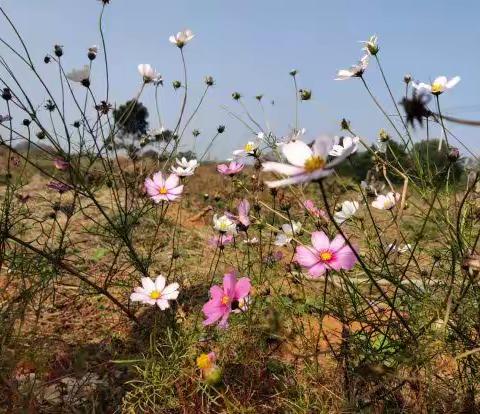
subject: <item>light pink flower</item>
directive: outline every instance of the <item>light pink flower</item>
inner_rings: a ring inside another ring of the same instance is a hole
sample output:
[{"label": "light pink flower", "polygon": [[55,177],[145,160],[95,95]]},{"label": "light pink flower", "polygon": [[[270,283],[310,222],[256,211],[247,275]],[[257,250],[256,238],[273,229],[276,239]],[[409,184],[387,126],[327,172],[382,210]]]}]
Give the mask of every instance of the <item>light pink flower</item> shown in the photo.
[{"label": "light pink flower", "polygon": [[264,171],[269,172],[273,172],[289,177],[275,181],[266,181],[266,184],[271,188],[303,183],[313,181],[327,176],[333,173],[333,168],[351,154],[354,148],[353,146],[346,148],[344,152],[330,161],[326,161],[333,146],[333,140],[328,137],[320,137],[314,141],[312,148],[304,142],[299,140],[293,141],[286,144],[281,147],[284,156],[289,163],[269,162],[264,162],[262,166]]},{"label": "light pink flower", "polygon": [[214,247],[223,247],[227,245],[232,243],[234,240],[234,236],[231,234],[221,233],[219,234],[214,236],[209,240],[209,244]]},{"label": "light pink flower", "polygon": [[385,195],[378,195],[376,199],[370,204],[375,208],[383,210],[391,210],[396,204],[400,199],[400,194],[398,193],[390,192]]},{"label": "light pink flower", "polygon": [[328,217],[326,212],[316,207],[314,202],[311,200],[305,200],[303,204],[306,210],[315,218],[323,219],[328,221]]},{"label": "light pink flower", "polygon": [[237,216],[229,212],[225,212],[225,214],[229,219],[235,221],[238,227],[239,224],[240,226],[239,230],[247,230],[250,225],[250,219],[249,217],[250,205],[247,199],[243,199],[239,204],[237,208],[238,212]]},{"label": "light pink flower", "polygon": [[166,286],[166,279],[162,275],[158,275],[154,282],[151,278],[147,277],[142,278],[142,287],[136,287],[130,297],[131,301],[137,301],[151,305],[157,305],[162,311],[170,307],[169,300],[176,300],[179,294],[179,283],[173,283]]},{"label": "light pink flower", "polygon": [[239,162],[233,161],[231,161],[228,165],[226,164],[221,164],[217,166],[217,170],[220,174],[232,176],[237,174],[241,172],[244,168],[244,164]]},{"label": "light pink flower", "polygon": [[165,179],[162,172],[158,172],[153,175],[153,178],[147,178],[145,181],[145,189],[147,193],[150,197],[155,203],[159,203],[161,201],[174,201],[182,194],[183,190],[183,185],[180,185],[180,178],[175,174],[171,174]]},{"label": "light pink flower", "polygon": [[223,286],[214,285],[210,289],[211,298],[203,307],[203,311],[207,319],[202,322],[204,326],[210,325],[220,320],[219,326],[225,329],[228,325],[228,317],[232,311],[240,310],[246,306],[251,287],[250,278],[244,277],[237,280],[235,272],[231,272],[224,275],[223,282]]},{"label": "light pink flower", "polygon": [[70,166],[69,162],[66,161],[60,158],[55,158],[57,159],[54,159],[53,163],[56,169],[61,170],[63,171],[68,169]]},{"label": "light pink flower", "polygon": [[345,239],[341,235],[337,235],[331,242],[327,235],[322,231],[317,231],[312,234],[311,238],[312,246],[297,246],[294,260],[302,266],[308,269],[308,273],[313,277],[318,277],[322,275],[328,270],[339,270],[343,269],[348,270],[352,269],[357,261],[355,253],[346,243]]}]

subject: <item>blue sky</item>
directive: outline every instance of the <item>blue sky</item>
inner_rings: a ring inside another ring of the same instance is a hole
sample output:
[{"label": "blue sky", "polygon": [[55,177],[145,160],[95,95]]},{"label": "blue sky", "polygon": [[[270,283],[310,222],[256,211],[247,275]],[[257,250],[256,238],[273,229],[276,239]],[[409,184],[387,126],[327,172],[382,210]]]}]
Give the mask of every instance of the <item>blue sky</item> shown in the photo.
[{"label": "blue sky", "polygon": [[[165,78],[166,84],[162,92],[162,107],[168,124],[173,124],[180,105],[180,94],[172,90],[171,81],[182,77],[180,57],[177,49],[168,42],[168,35],[189,27],[197,36],[185,49],[192,95],[188,110],[192,109],[203,90],[203,77],[211,74],[217,81],[192,126],[200,130],[199,147],[205,146],[219,124],[225,124],[228,130],[218,141],[212,156],[223,158],[252,136],[248,130],[225,112],[222,105],[242,115],[242,109],[230,98],[233,91],[241,91],[245,103],[261,122],[263,117],[254,98],[258,94],[264,94],[266,111],[272,128],[279,134],[285,134],[294,124],[294,89],[288,72],[293,68],[299,69],[299,86],[313,90],[313,100],[300,104],[300,125],[307,128],[309,137],[325,133],[338,134],[341,117],[347,117],[360,135],[374,141],[379,129],[388,126],[367,95],[360,81],[334,81],[335,72],[356,62],[361,56],[359,41],[375,33],[379,36],[382,63],[395,94],[400,98],[404,90],[402,79],[405,73],[412,73],[416,79],[428,81],[439,75],[461,75],[462,82],[441,97],[444,112],[473,119],[480,119],[480,48],[479,1],[467,0],[460,3],[446,0],[432,1],[336,1],[304,0],[295,2],[280,0],[253,0],[233,1],[217,0],[170,2],[154,0],[112,0],[106,11],[104,23],[111,71],[111,100],[120,103],[134,96],[141,83],[136,69],[137,63],[152,63]],[[3,0],[2,5],[13,19],[24,36],[44,76],[54,84],[57,76],[53,65],[40,64],[44,56],[56,42],[65,46],[64,66],[68,69],[86,64],[85,50],[92,44],[100,44],[97,26],[101,3],[95,0]],[[373,63],[364,76],[390,114],[393,109],[376,67]],[[451,125],[453,132],[476,151],[480,149],[477,129]],[[92,81],[98,97],[103,95],[102,65],[99,59]],[[153,89],[147,89],[141,100],[150,108],[151,126],[156,127],[153,102]],[[33,96],[40,102],[44,97],[26,75]],[[0,35],[11,39],[2,21]],[[0,54],[5,56],[5,48],[0,45]]]}]

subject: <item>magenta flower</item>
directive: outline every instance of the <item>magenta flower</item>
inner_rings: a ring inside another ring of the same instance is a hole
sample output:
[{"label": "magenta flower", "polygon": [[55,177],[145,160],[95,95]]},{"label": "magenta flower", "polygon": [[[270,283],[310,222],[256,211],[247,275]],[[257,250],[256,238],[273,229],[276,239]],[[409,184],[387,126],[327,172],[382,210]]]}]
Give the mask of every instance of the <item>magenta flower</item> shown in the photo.
[{"label": "magenta flower", "polygon": [[210,289],[211,298],[203,307],[203,311],[207,319],[202,322],[204,326],[210,325],[220,320],[219,327],[224,328],[228,327],[228,318],[231,312],[238,312],[244,310],[248,302],[248,297],[251,287],[251,283],[249,278],[243,277],[237,280],[235,272],[231,272],[224,275],[223,282],[223,286],[214,285]]},{"label": "magenta flower", "polygon": [[234,236],[231,234],[224,233],[220,233],[220,234],[213,236],[209,241],[209,245],[213,246],[214,247],[223,247],[227,245],[232,243],[234,240]]},{"label": "magenta flower", "polygon": [[313,277],[318,277],[322,275],[328,270],[351,270],[357,261],[356,253],[347,245],[343,236],[337,235],[331,242],[325,233],[321,231],[312,232],[311,241],[313,246],[297,246],[294,260],[302,266],[308,269],[308,273]]},{"label": "magenta flower", "polygon": [[228,165],[226,164],[221,164],[217,166],[217,170],[220,174],[225,175],[233,176],[236,174],[240,173],[244,168],[244,164],[235,161],[231,161]]},{"label": "magenta flower", "polygon": [[225,214],[228,218],[236,223],[239,230],[243,230],[243,231],[247,230],[250,225],[249,210],[250,212],[250,205],[247,199],[243,199],[238,205],[237,210],[239,215],[235,215],[229,212],[225,212]]},{"label": "magenta flower", "polygon": [[61,170],[63,171],[68,169],[70,165],[69,162],[64,160],[60,158],[55,158],[57,159],[54,159],[53,163],[56,169]]},{"label": "magenta flower", "polygon": [[162,172],[158,172],[153,175],[153,178],[147,178],[145,181],[145,189],[147,193],[150,197],[155,203],[159,203],[161,201],[174,201],[182,194],[183,190],[183,185],[179,185],[180,183],[180,178],[175,174],[171,174],[165,179]]}]

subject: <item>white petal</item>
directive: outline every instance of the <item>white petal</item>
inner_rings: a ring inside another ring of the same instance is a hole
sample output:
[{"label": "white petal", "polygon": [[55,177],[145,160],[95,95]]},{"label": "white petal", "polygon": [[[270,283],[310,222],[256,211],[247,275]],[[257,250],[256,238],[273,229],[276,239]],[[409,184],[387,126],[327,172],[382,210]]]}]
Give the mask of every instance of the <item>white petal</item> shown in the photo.
[{"label": "white petal", "polygon": [[155,283],[148,277],[143,277],[141,280],[142,285],[146,292],[150,293],[151,292],[155,290]]},{"label": "white petal", "polygon": [[455,76],[455,77],[449,80],[446,84],[446,88],[449,89],[455,86],[461,79],[459,76]]},{"label": "white petal", "polygon": [[158,275],[155,281],[155,290],[159,291],[157,292],[162,292],[163,288],[164,289],[166,282],[166,280],[164,276],[162,275]]},{"label": "white petal", "polygon": [[304,168],[294,166],[289,164],[285,164],[276,162],[266,162],[262,164],[263,170],[263,171],[268,172],[273,172],[289,176],[296,175],[300,174],[304,172]]},{"label": "white petal", "polygon": [[293,165],[299,167],[303,167],[307,159],[313,155],[312,151],[310,147],[302,141],[298,140],[296,141],[290,142],[282,146],[282,151],[287,160]]}]

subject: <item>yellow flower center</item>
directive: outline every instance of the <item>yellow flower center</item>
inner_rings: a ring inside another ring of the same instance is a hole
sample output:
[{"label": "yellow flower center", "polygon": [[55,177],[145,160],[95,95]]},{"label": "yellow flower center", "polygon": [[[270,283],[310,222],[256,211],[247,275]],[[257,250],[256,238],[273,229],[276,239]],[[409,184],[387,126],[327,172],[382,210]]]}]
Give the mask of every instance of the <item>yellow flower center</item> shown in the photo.
[{"label": "yellow flower center", "polygon": [[439,83],[433,83],[431,86],[431,90],[432,94],[439,94],[443,92],[443,85]]},{"label": "yellow flower center", "polygon": [[329,251],[325,251],[320,253],[320,257],[321,261],[325,262],[329,262],[332,258],[333,256],[331,252]]},{"label": "yellow flower center", "polygon": [[247,143],[244,148],[245,152],[252,152],[255,148],[254,144],[250,143]]},{"label": "yellow flower center", "polygon": [[325,166],[326,162],[325,161],[322,157],[313,155],[315,156],[310,157],[305,161],[304,165],[304,169],[308,172],[312,172],[321,169]]},{"label": "yellow flower center", "polygon": [[197,367],[203,370],[208,369],[212,366],[212,364],[208,355],[206,354],[201,354],[196,360]]},{"label": "yellow flower center", "polygon": [[229,303],[230,299],[226,294],[222,299],[221,302],[223,305],[227,305]]},{"label": "yellow flower center", "polygon": [[150,293],[150,298],[156,300],[161,296],[161,293],[159,291],[155,290]]},{"label": "yellow flower center", "polygon": [[163,195],[167,194],[167,189],[164,187],[163,187],[159,189],[159,193]]}]

